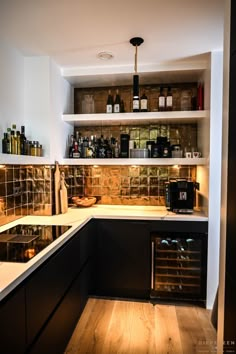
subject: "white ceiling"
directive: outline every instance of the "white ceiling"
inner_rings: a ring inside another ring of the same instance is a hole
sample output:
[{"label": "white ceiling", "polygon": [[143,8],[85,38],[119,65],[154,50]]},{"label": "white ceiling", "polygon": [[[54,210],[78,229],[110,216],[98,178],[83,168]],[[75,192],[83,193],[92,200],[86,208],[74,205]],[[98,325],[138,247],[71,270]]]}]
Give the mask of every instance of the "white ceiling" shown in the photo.
[{"label": "white ceiling", "polygon": [[[134,69],[134,47],[128,42],[132,37],[141,36],[145,41],[138,49],[138,69],[145,71],[145,68],[176,60],[183,60],[187,57],[194,56],[214,50],[223,49],[223,32],[224,0],[147,0],[143,1],[131,0],[121,0],[117,1],[107,0],[0,0],[0,17],[1,35],[9,42],[26,56],[45,55],[52,57],[65,73],[73,70],[81,74],[98,73],[127,72]],[[100,60],[96,55],[102,51],[113,52],[114,58],[109,61]]]}]

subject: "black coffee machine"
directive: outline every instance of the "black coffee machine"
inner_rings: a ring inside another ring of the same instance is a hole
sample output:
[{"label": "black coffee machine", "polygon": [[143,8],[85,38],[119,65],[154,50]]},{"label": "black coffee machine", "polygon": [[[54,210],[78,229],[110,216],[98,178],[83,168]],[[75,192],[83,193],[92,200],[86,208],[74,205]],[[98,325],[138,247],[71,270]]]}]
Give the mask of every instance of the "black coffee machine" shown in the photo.
[{"label": "black coffee machine", "polygon": [[165,186],[166,190],[165,189],[166,205],[167,209],[176,213],[191,213],[193,212],[195,192],[195,189],[199,189],[199,183],[195,182],[189,181],[186,179],[175,179],[173,180],[168,181],[170,182],[166,182]]}]

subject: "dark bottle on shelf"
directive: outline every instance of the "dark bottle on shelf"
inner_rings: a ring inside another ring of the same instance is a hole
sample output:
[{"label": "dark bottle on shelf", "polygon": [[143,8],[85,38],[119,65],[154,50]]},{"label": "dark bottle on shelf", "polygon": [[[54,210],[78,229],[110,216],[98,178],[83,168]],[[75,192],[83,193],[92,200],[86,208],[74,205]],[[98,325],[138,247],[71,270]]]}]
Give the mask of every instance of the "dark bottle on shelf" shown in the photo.
[{"label": "dark bottle on shelf", "polygon": [[141,111],[143,112],[147,112],[148,111],[147,106],[148,108],[148,99],[144,91],[141,97],[140,103],[141,107]]},{"label": "dark bottle on shelf", "polygon": [[108,93],[106,108],[106,113],[112,113],[113,111],[113,98],[111,94],[111,90],[109,90]]},{"label": "dark bottle on shelf", "polygon": [[69,154],[69,158],[73,158],[74,146],[74,135],[71,135],[70,138]]},{"label": "dark bottle on shelf", "polygon": [[123,100],[121,100],[120,112],[123,113],[125,112],[125,105]]},{"label": "dark bottle on shelf", "polygon": [[26,151],[26,143],[25,128],[24,126],[21,126],[20,141],[20,153],[21,155],[25,155],[27,154]]},{"label": "dark bottle on shelf", "polygon": [[120,113],[121,103],[120,94],[119,96],[119,91],[117,88],[116,93],[116,95],[114,105],[114,113]]},{"label": "dark bottle on shelf", "polygon": [[203,110],[203,87],[202,83],[200,83],[198,84],[197,93],[197,110]]},{"label": "dark bottle on shelf", "polygon": [[6,133],[4,133],[4,136],[2,140],[2,153],[10,153],[10,142],[8,136],[8,134]]},{"label": "dark bottle on shelf", "polygon": [[133,99],[132,108],[133,112],[139,112],[140,108],[139,91],[139,77],[138,75],[134,75],[133,78]]},{"label": "dark bottle on shelf", "polygon": [[102,134],[98,142],[98,158],[105,158],[106,156],[106,147],[104,142],[104,138]]},{"label": "dark bottle on shelf", "polygon": [[168,111],[172,111],[173,107],[173,98],[171,88],[169,85],[166,98],[166,110]]},{"label": "dark bottle on shelf", "polygon": [[165,111],[165,97],[163,92],[163,88],[161,85],[160,89],[160,93],[158,99],[158,110],[161,111]]}]

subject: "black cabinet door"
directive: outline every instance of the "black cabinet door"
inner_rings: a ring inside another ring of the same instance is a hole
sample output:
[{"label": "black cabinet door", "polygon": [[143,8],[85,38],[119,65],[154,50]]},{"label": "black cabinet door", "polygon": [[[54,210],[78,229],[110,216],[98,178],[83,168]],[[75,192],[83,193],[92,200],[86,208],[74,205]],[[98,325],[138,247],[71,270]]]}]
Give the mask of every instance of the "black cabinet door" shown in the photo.
[{"label": "black cabinet door", "polygon": [[38,269],[31,276],[26,285],[26,303],[27,309],[26,313],[27,323],[27,340],[28,346],[30,346],[38,334],[44,327],[52,314],[60,303],[64,295],[67,291],[73,281],[83,269],[88,261],[88,259],[92,257],[94,236],[93,231],[93,222],[89,222],[70,240],[55,254]]},{"label": "black cabinet door", "polygon": [[8,354],[17,353],[17,354],[24,353],[26,348],[26,334],[25,311],[25,290],[23,286],[18,290],[16,290],[0,303],[0,321],[1,325],[0,334],[0,353]]},{"label": "black cabinet door", "polygon": [[150,289],[150,259],[148,223],[141,221],[107,220],[97,220],[97,234],[96,263],[94,277],[96,284],[96,295],[131,297],[148,297]]},{"label": "black cabinet door", "polygon": [[56,354],[63,353],[67,345],[77,323],[79,317],[88,299],[88,291],[90,280],[91,265],[88,261],[83,269],[72,283],[57,309],[52,315],[46,325],[43,331],[39,336],[30,350],[30,354]]},{"label": "black cabinet door", "polygon": [[27,310],[26,314],[27,326],[27,341],[29,346],[32,342],[60,301],[62,297],[79,271],[79,237],[76,235],[72,240],[67,243],[54,255],[32,274],[26,285],[26,302]]},{"label": "black cabinet door", "polygon": [[94,220],[90,220],[82,229],[78,231],[79,243],[79,256],[80,268],[82,268],[89,258],[91,258],[94,252],[95,232],[95,225]]}]

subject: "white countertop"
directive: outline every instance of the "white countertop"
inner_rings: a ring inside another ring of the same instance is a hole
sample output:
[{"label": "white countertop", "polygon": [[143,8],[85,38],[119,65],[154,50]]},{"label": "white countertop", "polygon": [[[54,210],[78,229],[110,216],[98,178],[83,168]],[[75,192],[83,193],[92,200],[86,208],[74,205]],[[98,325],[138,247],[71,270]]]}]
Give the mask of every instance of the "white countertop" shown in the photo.
[{"label": "white countertop", "polygon": [[51,255],[59,248],[83,226],[92,218],[130,219],[142,220],[195,221],[206,221],[209,219],[199,213],[188,214],[176,214],[167,211],[165,207],[145,206],[110,205],[95,205],[89,208],[77,208],[75,207],[69,208],[67,213],[51,216],[26,216],[0,227],[0,232],[10,228],[18,224],[57,225],[73,225],[70,229],[26,263],[0,262],[0,301]]}]

